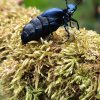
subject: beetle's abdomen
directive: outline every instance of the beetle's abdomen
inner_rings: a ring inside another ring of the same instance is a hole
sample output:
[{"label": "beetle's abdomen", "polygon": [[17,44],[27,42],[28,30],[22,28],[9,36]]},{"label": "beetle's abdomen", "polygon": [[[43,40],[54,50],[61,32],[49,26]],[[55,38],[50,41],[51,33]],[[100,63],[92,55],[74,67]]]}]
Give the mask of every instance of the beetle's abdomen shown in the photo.
[{"label": "beetle's abdomen", "polygon": [[48,35],[52,32],[56,30],[57,30],[57,29],[61,24],[60,20],[59,22],[58,19],[47,17],[38,16],[37,18],[33,19],[29,22],[30,23],[24,26],[26,27],[24,27],[21,35],[22,43],[25,44],[30,41],[33,40],[37,40],[41,38],[39,37],[44,37]]}]

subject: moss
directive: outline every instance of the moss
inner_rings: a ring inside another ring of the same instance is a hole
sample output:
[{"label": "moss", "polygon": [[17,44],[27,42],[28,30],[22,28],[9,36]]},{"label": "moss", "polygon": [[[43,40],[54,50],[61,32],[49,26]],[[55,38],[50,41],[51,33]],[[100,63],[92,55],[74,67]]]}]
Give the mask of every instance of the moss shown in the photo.
[{"label": "moss", "polygon": [[4,95],[8,98],[14,100],[95,100],[100,99],[100,35],[96,33],[97,32],[91,30],[87,30],[84,28],[80,28],[80,31],[75,28],[71,28],[69,27],[70,34],[70,38],[68,41],[67,38],[66,33],[64,29],[60,28],[55,32],[53,34],[49,39],[42,39],[39,41],[32,41],[25,45],[22,45],[20,37],[21,31],[24,25],[28,22],[33,18],[40,14],[39,10],[35,8],[31,8],[27,9],[20,7],[14,3],[6,2],[2,2],[0,5],[0,75],[4,91]]}]

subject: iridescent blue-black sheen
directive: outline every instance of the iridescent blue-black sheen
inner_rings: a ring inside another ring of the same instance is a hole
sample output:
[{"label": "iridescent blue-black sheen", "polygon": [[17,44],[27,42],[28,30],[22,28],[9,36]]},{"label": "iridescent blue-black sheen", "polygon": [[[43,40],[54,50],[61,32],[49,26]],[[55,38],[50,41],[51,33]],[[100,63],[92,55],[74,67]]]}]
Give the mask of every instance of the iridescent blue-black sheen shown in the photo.
[{"label": "iridescent blue-black sheen", "polygon": [[68,22],[70,24],[70,28],[71,26],[72,28],[71,21],[73,21],[77,23],[78,30],[79,29],[79,25],[77,21],[76,20],[72,18],[73,13],[76,11],[77,7],[75,4],[68,4],[66,9],[54,8],[52,8],[46,11],[40,15],[33,19],[27,24],[24,27],[22,31],[21,38],[23,44],[25,44],[30,41],[34,40],[38,40],[42,37],[43,38],[47,36],[51,33],[57,30],[60,26],[64,26],[65,29],[68,34],[68,38],[69,37],[69,33],[67,29],[65,28],[68,26]]}]

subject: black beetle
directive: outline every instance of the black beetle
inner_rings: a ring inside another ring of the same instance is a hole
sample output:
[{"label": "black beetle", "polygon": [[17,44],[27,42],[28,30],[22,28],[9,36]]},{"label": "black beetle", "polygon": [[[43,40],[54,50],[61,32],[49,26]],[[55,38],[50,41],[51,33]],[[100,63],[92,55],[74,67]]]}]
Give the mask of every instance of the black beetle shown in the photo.
[{"label": "black beetle", "polygon": [[70,27],[72,27],[71,22],[72,21],[77,23],[77,26],[79,30],[79,25],[77,21],[76,20],[72,18],[73,13],[76,11],[77,7],[77,5],[75,4],[67,4],[67,0],[66,1],[67,8],[65,9],[56,8],[52,8],[46,11],[39,16],[38,16],[34,19],[33,19],[26,25],[24,27],[22,31],[21,37],[23,45],[24,44],[25,44],[30,41],[35,40],[41,39],[39,38],[42,37],[42,38],[47,36],[54,31],[56,31],[59,27],[63,25],[65,29],[68,34],[68,39],[69,37],[69,33],[67,29],[66,30],[66,25],[67,27],[69,22],[70,23]]}]

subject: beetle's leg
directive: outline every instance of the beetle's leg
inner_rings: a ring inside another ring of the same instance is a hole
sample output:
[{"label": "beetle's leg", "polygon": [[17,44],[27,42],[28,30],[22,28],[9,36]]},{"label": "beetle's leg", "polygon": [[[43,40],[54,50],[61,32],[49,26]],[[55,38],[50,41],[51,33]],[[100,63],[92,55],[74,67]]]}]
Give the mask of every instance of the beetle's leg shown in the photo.
[{"label": "beetle's leg", "polygon": [[68,34],[67,33],[68,40],[70,38],[70,34],[68,30],[66,29],[66,25],[64,25],[65,30]]},{"label": "beetle's leg", "polygon": [[72,26],[72,24],[70,20],[69,24],[71,28]]},{"label": "beetle's leg", "polygon": [[72,29],[73,27],[71,21],[70,20],[69,24]]},{"label": "beetle's leg", "polygon": [[78,21],[72,18],[71,17],[71,21],[76,22],[77,26],[78,30],[79,28],[79,26]]},{"label": "beetle's leg", "polygon": [[65,19],[66,18],[63,18],[64,22],[64,26],[65,30],[67,32],[67,36],[69,40],[70,34],[66,27],[68,26],[68,24]]}]

